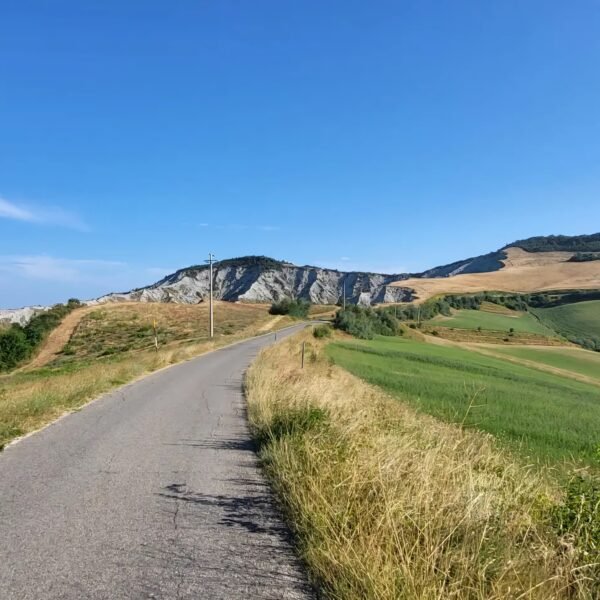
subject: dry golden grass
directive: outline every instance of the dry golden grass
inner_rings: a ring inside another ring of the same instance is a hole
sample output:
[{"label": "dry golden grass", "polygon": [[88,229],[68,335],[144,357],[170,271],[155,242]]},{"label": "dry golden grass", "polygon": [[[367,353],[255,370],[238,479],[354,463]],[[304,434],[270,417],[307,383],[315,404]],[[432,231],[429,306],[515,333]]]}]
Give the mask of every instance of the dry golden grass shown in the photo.
[{"label": "dry golden grass", "polygon": [[[447,424],[416,412],[325,360],[322,344],[304,333],[263,352],[247,374],[247,390],[251,423],[260,445],[261,458],[299,539],[300,549],[313,577],[330,599],[450,599],[471,600],[522,599],[557,600],[593,598],[592,585],[568,541],[559,539],[545,520],[559,493],[540,472],[529,469],[498,448],[490,436]],[[302,340],[307,342],[309,360],[305,369],[300,369],[299,349]]]},{"label": "dry golden grass", "polygon": [[329,320],[333,319],[336,313],[339,309],[339,307],[331,305],[311,305],[309,313],[309,318],[314,319],[325,320]]},{"label": "dry golden grass", "polygon": [[508,258],[504,261],[505,267],[501,270],[489,273],[465,274],[444,278],[413,278],[391,284],[400,287],[412,288],[416,293],[419,303],[435,295],[447,293],[473,293],[486,291],[527,292],[555,290],[584,289],[600,289],[600,267],[597,262],[579,263],[568,261],[572,254],[565,252],[529,253],[519,248],[508,248],[507,252]]},{"label": "dry golden grass", "polygon": [[[154,346],[154,326],[155,322],[159,346],[181,346],[206,341],[208,337],[208,307],[206,303],[191,305],[164,303],[121,303],[119,304],[107,304],[87,312],[72,331],[64,359],[75,360],[131,351],[148,349]],[[224,302],[215,302],[215,336],[230,336],[247,327],[260,323],[266,327],[272,322],[267,306],[252,304],[239,304]]]},{"label": "dry golden grass", "polygon": [[[108,305],[83,314],[79,326],[89,333],[88,318],[94,333],[93,341],[85,336],[86,343],[76,346],[73,354],[64,355],[47,367],[20,370],[11,374],[0,376],[0,448],[15,438],[36,430],[67,412],[82,406],[90,400],[117,386],[131,381],[155,370],[182,361],[227,344],[264,332],[264,327],[275,319],[268,315],[268,308],[246,305],[217,306],[216,315],[221,319],[213,342],[206,337],[206,308],[165,304],[153,305],[139,304]],[[162,336],[159,351],[154,350],[152,333],[148,334],[148,321],[156,316]],[[290,318],[277,320],[276,329],[290,324]],[[145,329],[141,338],[137,334],[142,325]],[[112,349],[106,356],[99,356],[107,349]],[[189,334],[198,334],[195,342]]]}]

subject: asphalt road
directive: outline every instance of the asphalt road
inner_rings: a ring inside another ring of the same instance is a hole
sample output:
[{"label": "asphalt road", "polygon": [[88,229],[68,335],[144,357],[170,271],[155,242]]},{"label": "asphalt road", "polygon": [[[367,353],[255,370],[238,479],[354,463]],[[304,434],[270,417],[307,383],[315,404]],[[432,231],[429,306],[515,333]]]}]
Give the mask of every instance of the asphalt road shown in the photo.
[{"label": "asphalt road", "polygon": [[[154,374],[110,394],[0,452],[0,600],[55,599],[291,599],[312,597],[301,566],[294,556],[287,531],[260,472],[248,431],[241,388],[243,373],[260,349],[273,342],[273,334],[226,348]],[[300,326],[277,335],[281,338],[298,330]]]}]

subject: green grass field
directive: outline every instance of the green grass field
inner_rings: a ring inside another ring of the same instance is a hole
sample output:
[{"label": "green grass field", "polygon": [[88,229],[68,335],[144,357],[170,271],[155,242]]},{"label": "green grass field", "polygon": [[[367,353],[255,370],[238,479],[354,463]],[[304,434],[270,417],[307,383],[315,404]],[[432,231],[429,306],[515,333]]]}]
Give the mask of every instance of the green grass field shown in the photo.
[{"label": "green grass field", "polygon": [[535,309],[535,312],[542,321],[565,337],[574,338],[588,338],[592,337],[600,339],[600,300],[594,300],[568,304],[551,308]]},{"label": "green grass field", "polygon": [[517,358],[538,362],[549,366],[567,370],[582,375],[594,378],[600,382],[600,353],[573,348],[561,348],[551,349],[515,347],[499,347],[493,351]]},{"label": "green grass field", "polygon": [[540,462],[557,464],[572,458],[577,462],[597,466],[600,440],[600,387],[583,383],[466,350],[423,343],[408,339],[379,337],[375,340],[330,344],[326,350],[334,362],[367,381],[380,386],[397,397],[434,416],[488,432]]},{"label": "green grass field", "polygon": [[534,316],[528,313],[517,312],[513,311],[512,314],[504,314],[489,312],[482,310],[458,310],[450,317],[438,317],[432,321],[436,326],[451,327],[461,329],[476,329],[480,327],[484,330],[503,331],[507,332],[512,328],[515,332],[528,333],[550,336],[555,335],[553,331],[544,325]]}]

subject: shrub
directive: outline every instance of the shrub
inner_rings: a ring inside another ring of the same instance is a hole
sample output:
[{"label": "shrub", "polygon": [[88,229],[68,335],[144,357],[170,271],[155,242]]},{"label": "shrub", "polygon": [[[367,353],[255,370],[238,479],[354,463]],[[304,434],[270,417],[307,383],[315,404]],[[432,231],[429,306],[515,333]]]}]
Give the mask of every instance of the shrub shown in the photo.
[{"label": "shrub", "polygon": [[400,328],[399,321],[387,309],[376,310],[358,306],[350,306],[345,309],[337,311],[334,321],[334,327],[361,339],[371,339],[376,335],[382,335],[391,336],[400,334]]},{"label": "shrub", "polygon": [[313,330],[313,336],[318,339],[331,337],[332,331],[331,326],[327,325],[318,325]]},{"label": "shrub", "polygon": [[310,308],[310,302],[300,299],[293,300],[291,299],[284,299],[280,301],[272,304],[269,312],[273,315],[286,315],[298,318],[307,318]]},{"label": "shrub", "polygon": [[23,328],[17,325],[13,325],[7,331],[0,333],[0,370],[8,370],[15,367],[29,356],[31,349]]}]

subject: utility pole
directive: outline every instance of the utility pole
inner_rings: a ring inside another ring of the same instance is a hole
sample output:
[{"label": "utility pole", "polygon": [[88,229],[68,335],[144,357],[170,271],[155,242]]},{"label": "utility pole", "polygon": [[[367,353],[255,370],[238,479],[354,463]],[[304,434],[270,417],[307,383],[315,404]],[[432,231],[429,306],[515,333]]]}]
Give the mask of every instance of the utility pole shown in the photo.
[{"label": "utility pole", "polygon": [[343,282],[343,309],[345,312],[346,306],[346,290],[345,279]]},{"label": "utility pole", "polygon": [[157,321],[155,317],[153,321],[154,341],[155,349],[158,354],[159,346],[158,342],[157,325]]},{"label": "utility pole", "polygon": [[209,259],[206,261],[209,265],[210,274],[209,275],[209,319],[210,339],[214,338],[214,323],[213,300],[213,263],[216,257],[211,253],[209,253]]}]

